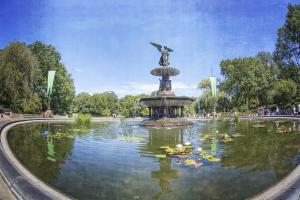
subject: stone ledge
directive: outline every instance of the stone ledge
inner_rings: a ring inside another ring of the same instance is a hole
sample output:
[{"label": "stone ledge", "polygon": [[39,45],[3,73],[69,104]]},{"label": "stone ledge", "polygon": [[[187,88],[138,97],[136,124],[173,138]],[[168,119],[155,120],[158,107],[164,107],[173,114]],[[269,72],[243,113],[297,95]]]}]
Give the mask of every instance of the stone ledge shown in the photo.
[{"label": "stone ledge", "polygon": [[12,121],[4,122],[0,125],[1,138],[0,155],[0,172],[11,191],[15,195],[17,199],[28,200],[59,200],[57,199],[65,200],[69,200],[74,199],[67,195],[46,184],[40,180],[28,171],[15,157],[9,147],[7,140],[6,140],[9,129],[17,125],[29,123],[42,122],[71,122],[71,120],[51,119],[28,119],[24,120],[16,120]]}]

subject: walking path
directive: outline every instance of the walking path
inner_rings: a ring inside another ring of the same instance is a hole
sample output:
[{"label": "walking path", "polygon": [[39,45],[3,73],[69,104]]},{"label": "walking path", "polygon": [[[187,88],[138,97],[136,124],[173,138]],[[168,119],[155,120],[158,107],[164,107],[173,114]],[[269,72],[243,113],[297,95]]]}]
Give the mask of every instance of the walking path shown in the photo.
[{"label": "walking path", "polygon": [[[0,200],[16,200],[15,196],[13,195],[8,186],[5,182],[1,174],[0,179]],[[5,122],[7,121],[5,120],[0,120],[0,128],[4,123]]]}]

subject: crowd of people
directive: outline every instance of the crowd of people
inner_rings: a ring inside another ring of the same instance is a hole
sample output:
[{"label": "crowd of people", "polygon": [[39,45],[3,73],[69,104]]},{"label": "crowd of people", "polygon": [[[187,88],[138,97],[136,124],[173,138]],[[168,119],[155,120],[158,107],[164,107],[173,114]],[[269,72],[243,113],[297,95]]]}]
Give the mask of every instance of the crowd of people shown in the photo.
[{"label": "crowd of people", "polygon": [[280,115],[300,115],[300,104],[297,106],[293,105],[293,107],[288,111],[281,111],[279,107],[280,106],[276,106],[275,110],[272,110],[266,107],[261,107],[257,108],[257,113],[259,116],[263,116]]}]

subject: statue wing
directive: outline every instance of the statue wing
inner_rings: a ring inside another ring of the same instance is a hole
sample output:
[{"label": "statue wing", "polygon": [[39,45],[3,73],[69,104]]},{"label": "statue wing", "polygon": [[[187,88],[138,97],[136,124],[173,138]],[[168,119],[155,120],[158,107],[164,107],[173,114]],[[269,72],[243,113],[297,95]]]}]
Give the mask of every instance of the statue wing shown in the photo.
[{"label": "statue wing", "polygon": [[162,46],[158,44],[150,42],[150,44],[157,48],[161,53],[161,50]]},{"label": "statue wing", "polygon": [[167,52],[171,52],[175,51],[165,46],[165,49],[169,51]]}]

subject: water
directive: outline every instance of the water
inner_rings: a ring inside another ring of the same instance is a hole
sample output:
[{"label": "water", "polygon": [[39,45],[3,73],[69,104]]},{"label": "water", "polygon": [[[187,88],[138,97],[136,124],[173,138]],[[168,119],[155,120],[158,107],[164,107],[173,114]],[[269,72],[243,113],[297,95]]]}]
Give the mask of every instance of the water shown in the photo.
[{"label": "water", "polygon": [[[50,123],[20,125],[11,129],[8,138],[9,143],[13,151],[22,164],[43,181],[78,199],[105,200],[128,199],[132,200],[145,199],[183,199],[187,200],[191,199],[242,199],[247,198],[267,188],[281,179],[294,169],[300,160],[299,150],[300,146],[300,123],[293,121],[277,121],[260,122],[256,121],[242,121],[237,124],[230,122],[215,121],[205,122],[195,122],[193,126],[185,128],[160,129],[139,127],[136,123],[119,122],[109,123],[93,123],[90,128],[80,129],[76,124],[68,123],[64,124]],[[169,157],[165,158],[156,158],[155,155],[165,154],[161,146],[175,147],[175,145],[186,141],[191,142],[194,148],[194,153],[188,157],[197,161],[197,165],[185,166],[184,162],[186,158]],[[197,150],[198,146],[214,157],[221,158],[220,162],[211,162],[202,158],[198,162]],[[224,139],[224,134],[227,134],[229,139]]]}]

